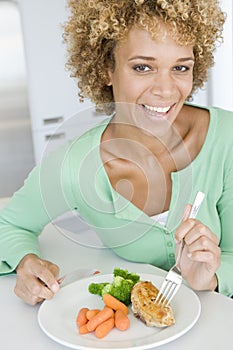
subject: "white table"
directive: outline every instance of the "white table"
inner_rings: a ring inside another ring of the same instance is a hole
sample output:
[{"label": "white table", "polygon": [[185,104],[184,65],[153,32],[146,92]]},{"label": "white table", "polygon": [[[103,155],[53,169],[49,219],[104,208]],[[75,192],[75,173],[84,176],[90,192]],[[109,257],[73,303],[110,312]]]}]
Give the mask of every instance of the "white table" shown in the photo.
[{"label": "white table", "polygon": [[[52,340],[45,335],[40,328],[37,321],[37,313],[40,306],[29,306],[16,297],[13,291],[15,282],[15,275],[0,277],[0,308],[1,312],[0,323],[0,333],[1,331],[0,346],[0,350],[67,350],[68,348],[57,343]],[[174,341],[165,345],[155,348],[165,350],[197,350],[218,350],[222,348],[226,350],[233,348],[233,300],[225,297],[214,292],[200,292],[198,293],[202,306],[202,310],[200,318],[193,328],[186,334]],[[61,269],[61,274],[74,270],[82,263],[82,266],[98,268],[102,273],[111,273],[114,267],[121,267],[126,268],[130,271],[153,273],[164,275],[164,271],[148,265],[132,263],[124,260],[118,257],[111,251],[107,249],[97,249],[84,247],[73,242],[57,231],[53,225],[48,225],[43,232],[40,238],[43,257],[53,261],[59,265]]]}]

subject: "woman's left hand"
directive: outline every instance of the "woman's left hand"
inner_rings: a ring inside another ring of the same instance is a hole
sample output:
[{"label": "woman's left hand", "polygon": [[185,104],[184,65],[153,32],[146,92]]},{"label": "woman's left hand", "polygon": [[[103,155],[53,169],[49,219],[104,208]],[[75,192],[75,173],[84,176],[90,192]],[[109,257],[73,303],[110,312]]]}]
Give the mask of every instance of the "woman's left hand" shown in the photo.
[{"label": "woman's left hand", "polygon": [[216,235],[206,226],[196,219],[187,219],[191,206],[187,206],[185,211],[186,213],[181,224],[174,235],[177,242],[177,249],[182,239],[184,242],[184,246],[179,264],[179,268],[183,277],[194,290],[215,290],[217,286],[216,270],[220,267],[220,261],[221,251],[218,245],[219,241]]}]

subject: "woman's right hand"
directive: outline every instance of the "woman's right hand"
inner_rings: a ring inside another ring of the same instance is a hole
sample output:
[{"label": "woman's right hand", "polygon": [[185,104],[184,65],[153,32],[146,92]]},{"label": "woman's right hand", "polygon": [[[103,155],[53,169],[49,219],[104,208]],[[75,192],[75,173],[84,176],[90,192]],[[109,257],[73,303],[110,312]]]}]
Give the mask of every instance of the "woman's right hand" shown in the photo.
[{"label": "woman's right hand", "polygon": [[59,284],[57,281],[59,273],[59,267],[56,265],[46,260],[41,259],[33,254],[28,254],[21,260],[16,269],[17,274],[17,278],[16,285],[14,290],[16,295],[24,301],[30,305],[34,305],[46,299],[51,299],[54,295],[59,289]]}]

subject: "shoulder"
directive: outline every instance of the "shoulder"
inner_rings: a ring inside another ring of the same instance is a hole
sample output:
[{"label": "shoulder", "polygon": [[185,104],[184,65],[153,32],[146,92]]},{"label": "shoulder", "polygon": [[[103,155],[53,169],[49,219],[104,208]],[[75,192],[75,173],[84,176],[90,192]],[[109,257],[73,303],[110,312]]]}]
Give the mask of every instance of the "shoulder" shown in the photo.
[{"label": "shoulder", "polygon": [[217,107],[214,107],[194,105],[188,104],[187,107],[192,113],[194,116],[201,117],[205,118],[207,115],[210,120],[211,124],[215,125],[217,133],[219,133],[227,131],[231,133],[232,133],[233,123],[233,111],[232,111]]},{"label": "shoulder", "polygon": [[65,157],[68,162],[77,165],[82,159],[88,157],[86,156],[94,151],[98,151],[99,149],[101,138],[103,133],[107,126],[109,122],[108,118],[97,125],[87,131],[81,135],[73,139],[67,144]]},{"label": "shoulder", "polygon": [[220,158],[226,161],[227,169],[232,164],[233,134],[233,112],[228,110],[223,109],[218,107],[209,107],[210,119],[210,125],[209,139],[211,140],[210,144],[212,144],[212,152],[214,148],[216,153],[218,153]]},{"label": "shoulder", "polygon": [[225,139],[229,137],[229,138],[233,140],[233,111],[227,110],[217,107],[210,107],[209,109],[210,117],[212,120],[213,124],[215,124],[215,128],[216,132],[218,135],[222,135]]},{"label": "shoulder", "polygon": [[188,103],[187,104],[186,102],[185,107],[194,113],[198,115],[202,114],[209,113],[212,115],[214,115],[220,117],[229,118],[233,119],[233,111],[214,106],[207,106]]},{"label": "shoulder", "polygon": [[39,164],[39,172],[45,169],[58,168],[65,168],[71,164],[78,164],[78,161],[82,160],[89,151],[93,148],[99,147],[101,136],[107,125],[108,121],[107,120],[100,123],[94,127],[88,130],[84,133],[67,141],[56,149],[51,152],[44,152],[43,158],[41,160]]},{"label": "shoulder", "polygon": [[196,123],[198,126],[196,135],[198,135],[198,140],[202,139],[203,134],[204,132],[204,138],[203,145],[205,146],[205,150],[209,150],[211,152],[216,151],[214,152],[219,154],[219,156],[228,155],[232,154],[233,142],[233,112],[228,110],[223,109],[218,107],[210,107],[204,106],[188,105],[188,107],[192,113],[194,120],[199,118],[199,123]]}]

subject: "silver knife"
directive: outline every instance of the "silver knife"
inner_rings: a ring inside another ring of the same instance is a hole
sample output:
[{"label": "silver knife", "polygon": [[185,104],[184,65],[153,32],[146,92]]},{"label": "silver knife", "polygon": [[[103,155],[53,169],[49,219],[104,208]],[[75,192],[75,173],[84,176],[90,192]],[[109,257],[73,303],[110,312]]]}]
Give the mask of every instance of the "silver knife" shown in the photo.
[{"label": "silver knife", "polygon": [[101,272],[96,269],[82,268],[80,268],[76,270],[66,274],[58,279],[58,283],[60,284],[60,287],[64,287],[64,286],[72,283],[80,279],[94,275],[99,273]]}]

